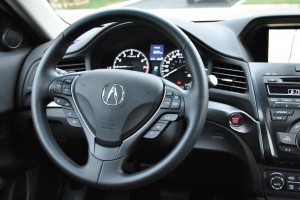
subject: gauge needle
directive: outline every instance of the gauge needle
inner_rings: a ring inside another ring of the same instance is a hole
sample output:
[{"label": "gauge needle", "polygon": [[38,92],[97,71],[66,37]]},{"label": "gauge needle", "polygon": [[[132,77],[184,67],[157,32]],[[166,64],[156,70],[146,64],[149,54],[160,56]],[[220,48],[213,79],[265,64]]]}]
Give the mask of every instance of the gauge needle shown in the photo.
[{"label": "gauge needle", "polygon": [[138,67],[135,66],[115,66],[112,68],[117,69],[133,69]]},{"label": "gauge needle", "polygon": [[164,75],[163,78],[164,78],[177,71],[185,67],[185,65],[186,64],[182,65],[179,67]]}]

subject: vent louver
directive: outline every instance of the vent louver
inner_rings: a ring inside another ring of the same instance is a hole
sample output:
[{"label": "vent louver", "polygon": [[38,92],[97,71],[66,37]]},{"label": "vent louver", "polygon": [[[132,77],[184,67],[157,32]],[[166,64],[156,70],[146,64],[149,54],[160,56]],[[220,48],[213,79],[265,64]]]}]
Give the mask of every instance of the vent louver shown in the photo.
[{"label": "vent louver", "polygon": [[66,60],[63,60],[58,63],[57,68],[59,73],[69,73],[85,71],[86,70],[85,61],[84,59],[70,59]]},{"label": "vent louver", "polygon": [[240,93],[246,93],[247,89],[247,82],[244,71],[240,66],[228,64],[216,64],[212,69],[212,75],[216,76],[218,80],[218,84],[215,88],[223,90],[235,92]]}]

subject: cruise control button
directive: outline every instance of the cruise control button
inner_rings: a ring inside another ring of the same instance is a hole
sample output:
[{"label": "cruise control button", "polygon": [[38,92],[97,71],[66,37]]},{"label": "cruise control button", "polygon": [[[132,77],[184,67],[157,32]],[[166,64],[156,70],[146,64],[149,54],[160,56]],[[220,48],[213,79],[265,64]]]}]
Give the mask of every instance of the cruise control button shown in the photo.
[{"label": "cruise control button", "polygon": [[287,116],[277,115],[272,115],[272,120],[275,121],[286,121],[287,120]]},{"label": "cruise control button", "polygon": [[173,100],[170,107],[172,109],[179,109],[180,107],[180,100]]},{"label": "cruise control button", "polygon": [[78,119],[72,118],[67,118],[68,123],[72,126],[77,127],[81,127],[81,125]]},{"label": "cruise control button", "polygon": [[147,132],[144,136],[144,138],[152,139],[157,137],[157,136],[162,132],[158,131],[151,130]]},{"label": "cruise control button", "polygon": [[167,123],[161,123],[159,122],[157,123],[150,129],[156,131],[160,131],[160,132],[164,130],[167,125]]},{"label": "cruise control button", "polygon": [[166,114],[159,119],[162,121],[176,121],[178,117],[178,114]]},{"label": "cruise control button", "polygon": [[78,118],[74,110],[70,109],[63,109],[64,113],[67,118]]},{"label": "cruise control button", "polygon": [[287,133],[279,132],[277,133],[277,137],[280,143],[283,144],[292,145],[296,145],[296,134],[291,133]]}]

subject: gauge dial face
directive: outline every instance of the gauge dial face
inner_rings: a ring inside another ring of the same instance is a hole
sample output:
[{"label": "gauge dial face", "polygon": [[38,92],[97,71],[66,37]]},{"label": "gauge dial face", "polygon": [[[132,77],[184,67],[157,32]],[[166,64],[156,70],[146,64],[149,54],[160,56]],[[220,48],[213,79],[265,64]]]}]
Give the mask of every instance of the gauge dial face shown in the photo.
[{"label": "gauge dial face", "polygon": [[180,51],[181,50],[174,50],[165,56],[165,57],[161,64],[160,69],[161,75],[162,77],[167,79],[176,84],[179,86],[184,87],[191,84],[191,75],[187,69],[183,55]]},{"label": "gauge dial face", "polygon": [[127,49],[118,54],[115,59],[113,65],[113,69],[124,69],[137,71],[147,73],[149,72],[149,62],[146,56],[141,51],[134,49]]}]

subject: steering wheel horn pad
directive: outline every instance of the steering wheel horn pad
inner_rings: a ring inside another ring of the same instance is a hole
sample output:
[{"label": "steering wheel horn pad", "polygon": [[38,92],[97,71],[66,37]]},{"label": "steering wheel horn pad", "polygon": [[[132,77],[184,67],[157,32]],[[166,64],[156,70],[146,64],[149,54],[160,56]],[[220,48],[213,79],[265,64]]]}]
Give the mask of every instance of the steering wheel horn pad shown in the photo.
[{"label": "steering wheel horn pad", "polygon": [[138,72],[134,72],[126,70],[92,70],[94,71],[87,72],[80,76],[75,80],[73,93],[78,109],[86,123],[95,136],[96,142],[106,146],[119,146],[125,138],[129,137],[144,125],[153,115],[158,108],[163,97],[164,86],[162,81],[159,77],[153,76]]}]

